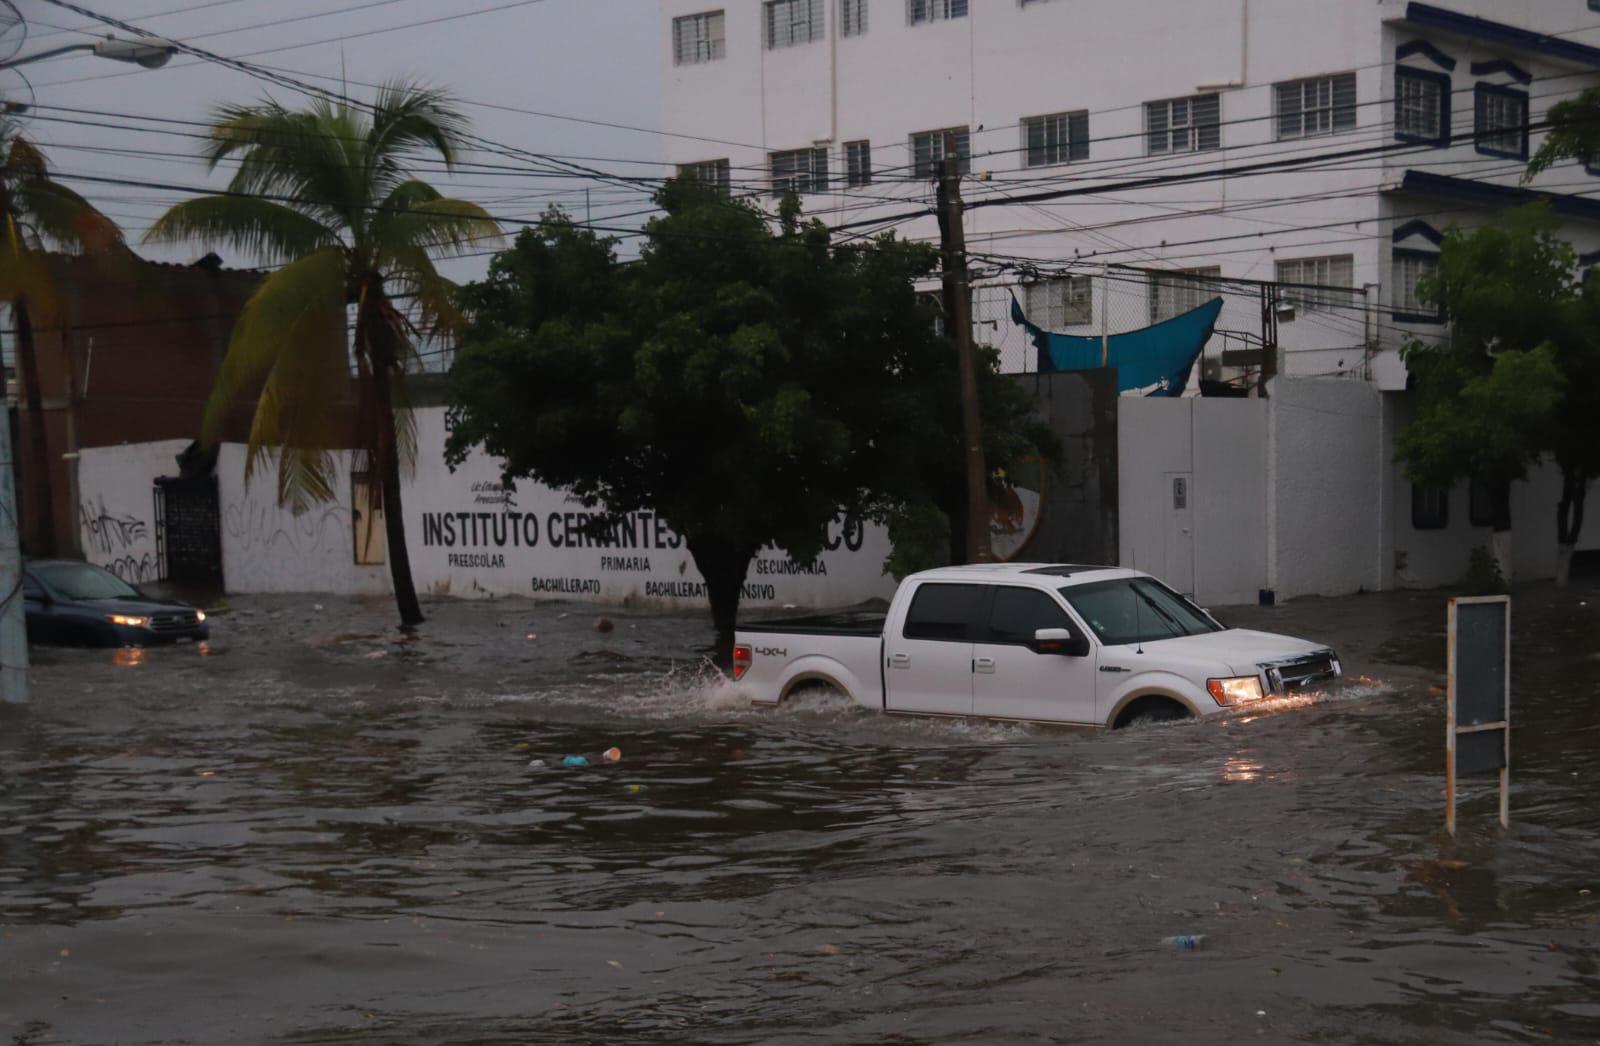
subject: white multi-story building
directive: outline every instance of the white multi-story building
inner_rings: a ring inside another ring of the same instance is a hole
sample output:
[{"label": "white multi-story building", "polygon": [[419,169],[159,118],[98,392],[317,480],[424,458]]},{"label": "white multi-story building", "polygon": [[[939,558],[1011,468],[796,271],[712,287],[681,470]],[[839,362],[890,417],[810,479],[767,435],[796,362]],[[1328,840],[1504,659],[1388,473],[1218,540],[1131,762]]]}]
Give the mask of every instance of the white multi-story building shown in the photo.
[{"label": "white multi-story building", "polygon": [[[965,169],[966,239],[980,282],[974,308],[978,340],[1000,347],[1006,369],[1032,370],[1037,354],[1008,316],[1013,292],[1039,326],[1072,334],[1121,333],[1179,313],[1220,292],[1227,303],[1217,331],[1263,332],[1261,280],[1294,304],[1294,321],[1277,324],[1279,372],[1298,384],[1212,446],[1200,434],[1219,408],[1196,406],[1164,429],[1194,441],[1178,464],[1148,465],[1165,449],[1142,447],[1158,414],[1127,412],[1120,440],[1122,547],[1172,574],[1201,573],[1189,560],[1240,560],[1211,590],[1237,595],[1255,582],[1284,594],[1441,583],[1458,577],[1471,547],[1491,544],[1480,498],[1463,483],[1453,492],[1414,490],[1393,463],[1393,437],[1410,413],[1400,346],[1447,330],[1415,294],[1450,225],[1472,226],[1524,201],[1548,199],[1585,265],[1600,260],[1600,172],[1569,161],[1526,180],[1549,107],[1600,83],[1600,0],[675,0],[661,0],[662,122],[670,162],[740,192],[771,196],[795,188],[808,213],[852,236],[882,229],[934,241],[932,164],[952,142]],[[1516,491],[1516,563],[1519,576],[1548,576],[1555,567],[1553,470],[1546,466]],[[1220,496],[1210,517],[1204,499],[1255,470],[1265,489]],[[1214,375],[1227,339],[1214,337],[1206,355]],[[1600,546],[1593,525],[1579,548]]]},{"label": "white multi-story building", "polygon": [[[1350,293],[1285,291],[1298,305],[1296,323],[1279,329],[1289,374],[1357,374],[1390,391],[1405,387],[1396,348],[1410,332],[1435,334],[1440,327],[1415,300],[1414,287],[1450,223],[1471,223],[1539,192],[1553,193],[1581,254],[1600,246],[1600,180],[1576,164],[1561,165],[1524,188],[1525,162],[1549,105],[1600,82],[1600,13],[1582,0],[1451,0],[1449,6],[1390,0],[662,0],[663,116],[669,160],[744,189],[799,189],[810,214],[857,232],[876,228],[866,222],[922,209],[931,201],[930,168],[950,130],[971,176],[966,184],[968,245],[976,260],[1095,274],[1105,262],[1258,280],[1345,287]],[[1131,329],[1210,296],[1216,286],[1130,277],[1035,286],[1022,297],[1042,326],[1072,332]],[[1003,346],[1008,367],[1024,369],[1032,356],[1000,311],[980,300],[977,317],[998,321],[980,335]],[[933,238],[933,218],[899,223],[901,235]],[[1249,328],[1254,317],[1241,313],[1221,325]]]}]

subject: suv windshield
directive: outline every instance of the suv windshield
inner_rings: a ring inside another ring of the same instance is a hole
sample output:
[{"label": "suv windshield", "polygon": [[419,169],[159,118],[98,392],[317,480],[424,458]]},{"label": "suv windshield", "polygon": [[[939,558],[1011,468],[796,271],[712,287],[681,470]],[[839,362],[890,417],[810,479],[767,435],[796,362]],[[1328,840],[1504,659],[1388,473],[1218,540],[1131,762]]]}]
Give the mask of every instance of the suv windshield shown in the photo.
[{"label": "suv windshield", "polygon": [[62,598],[77,600],[95,600],[129,598],[141,598],[137,591],[110,572],[86,563],[52,563],[30,566],[30,571],[52,591]]},{"label": "suv windshield", "polygon": [[1105,645],[1124,645],[1220,631],[1221,627],[1197,607],[1154,579],[1140,577],[1062,588],[1060,592]]}]

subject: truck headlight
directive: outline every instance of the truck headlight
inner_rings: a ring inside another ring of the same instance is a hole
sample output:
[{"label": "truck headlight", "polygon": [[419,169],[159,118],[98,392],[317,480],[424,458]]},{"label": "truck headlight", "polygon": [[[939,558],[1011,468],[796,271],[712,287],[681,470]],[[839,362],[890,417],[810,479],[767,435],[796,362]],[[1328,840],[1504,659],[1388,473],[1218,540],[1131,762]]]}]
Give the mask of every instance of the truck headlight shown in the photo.
[{"label": "truck headlight", "polygon": [[197,609],[195,612],[196,618],[196,623],[203,623],[206,621],[207,617],[206,613],[202,610]]},{"label": "truck headlight", "polygon": [[1261,700],[1263,693],[1259,677],[1252,675],[1230,678],[1212,678],[1207,681],[1207,689],[1219,705],[1228,706],[1246,701]]},{"label": "truck headlight", "polygon": [[106,616],[108,621],[116,625],[139,628],[146,627],[151,620],[146,616],[135,616],[116,614]]}]

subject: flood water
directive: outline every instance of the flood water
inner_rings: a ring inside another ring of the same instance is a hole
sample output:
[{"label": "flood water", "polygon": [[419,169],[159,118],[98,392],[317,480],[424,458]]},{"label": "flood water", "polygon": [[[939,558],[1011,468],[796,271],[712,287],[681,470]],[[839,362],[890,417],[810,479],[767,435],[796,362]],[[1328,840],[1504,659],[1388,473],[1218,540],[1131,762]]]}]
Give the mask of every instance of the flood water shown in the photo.
[{"label": "flood water", "polygon": [[[882,717],[821,696],[776,711],[752,710],[696,664],[702,617],[612,613],[614,633],[593,630],[594,609],[514,602],[436,603],[418,639],[401,641],[389,605],[297,598],[234,601],[208,646],[145,651],[37,651],[33,707],[0,710],[0,1043],[702,1043],[1596,1043],[1600,1032],[1600,588],[1519,593],[1515,606],[1512,829],[1497,828],[1491,778],[1470,780],[1457,841],[1443,834],[1443,596],[1387,594],[1219,612],[1226,622],[1326,639],[1364,681],[1342,696],[1265,714],[1093,735],[1019,726]],[[559,760],[615,746],[622,762],[568,770]],[[1170,934],[1205,934],[1202,951],[1174,953],[1160,942]]]}]

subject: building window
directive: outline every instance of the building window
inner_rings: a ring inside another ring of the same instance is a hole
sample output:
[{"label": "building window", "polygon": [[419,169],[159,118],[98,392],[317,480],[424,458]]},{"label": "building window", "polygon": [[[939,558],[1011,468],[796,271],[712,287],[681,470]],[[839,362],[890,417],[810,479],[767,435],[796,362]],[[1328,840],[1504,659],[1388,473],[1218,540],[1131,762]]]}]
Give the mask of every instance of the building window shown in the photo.
[{"label": "building window", "polygon": [[1414,530],[1438,530],[1447,528],[1449,515],[1449,502],[1450,488],[1432,487],[1412,484],[1411,524]]},{"label": "building window", "polygon": [[870,142],[866,140],[845,142],[844,148],[846,165],[846,185],[850,187],[866,186],[872,184],[872,167]]},{"label": "building window", "polygon": [[868,27],[868,0],[840,0],[839,20],[841,34],[846,38],[865,34]]},{"label": "building window", "polygon": [[1354,73],[1340,74],[1274,84],[1274,110],[1277,138],[1281,140],[1330,135],[1356,127],[1356,78]]},{"label": "building window", "polygon": [[825,148],[811,148],[770,153],[769,157],[772,184],[771,189],[774,195],[782,195],[789,192],[804,193],[825,191],[829,188],[828,153]]},{"label": "building window", "polygon": [[1034,167],[1054,165],[1088,159],[1089,153],[1088,111],[1080,111],[1028,118],[1023,121],[1026,167]]},{"label": "building window", "polygon": [[1477,151],[1482,154],[1527,160],[1529,144],[1528,121],[1529,106],[1527,93],[1516,89],[1481,83],[1476,88],[1475,138]]},{"label": "building window", "polygon": [[1471,477],[1469,484],[1469,524],[1474,527],[1492,527],[1494,523],[1495,510],[1493,489],[1490,484],[1476,477]]},{"label": "building window", "polygon": [[1394,293],[1394,319],[1403,321],[1429,323],[1440,323],[1443,319],[1442,310],[1436,306],[1425,303],[1418,293],[1418,284],[1423,277],[1433,275],[1439,266],[1437,253],[1406,249],[1395,249],[1392,254]]},{"label": "building window", "polygon": [[705,184],[727,193],[731,187],[731,176],[730,161],[724,158],[679,165],[676,170],[680,177],[691,176]]},{"label": "building window", "polygon": [[1191,311],[1218,296],[1217,281],[1222,274],[1219,266],[1181,270],[1168,274],[1153,275],[1150,282],[1149,315],[1151,324],[1162,322]]},{"label": "building window", "polygon": [[1275,278],[1279,284],[1314,285],[1316,289],[1310,286],[1290,287],[1284,290],[1282,297],[1298,309],[1306,311],[1326,311],[1350,305],[1354,297],[1335,288],[1353,288],[1353,255],[1341,255],[1277,261]]},{"label": "building window", "polygon": [[1054,279],[1024,285],[1024,293],[1026,313],[1030,322],[1046,330],[1059,331],[1072,326],[1084,326],[1093,322],[1092,278],[1085,276]]},{"label": "building window", "polygon": [[719,10],[674,18],[673,30],[675,65],[697,64],[723,59],[725,55],[724,11]]},{"label": "building window", "polygon": [[1220,149],[1220,99],[1215,93],[1190,97],[1145,103],[1147,150],[1150,155]]},{"label": "building window", "polygon": [[968,0],[907,0],[910,25],[916,25],[936,21],[966,17],[968,12]]},{"label": "building window", "polygon": [[958,171],[962,174],[969,174],[971,157],[969,129],[963,127],[921,132],[912,135],[910,143],[914,178],[932,178],[935,173],[935,164],[946,157],[945,148],[947,134],[954,137],[955,151],[958,161]]},{"label": "building window", "polygon": [[1447,74],[1398,66],[1395,73],[1395,136],[1401,140],[1444,145],[1448,144],[1450,133],[1450,108],[1451,80]]},{"label": "building window", "polygon": [[824,26],[822,0],[766,0],[764,7],[766,49],[771,50],[789,47],[812,42],[822,37]]}]

